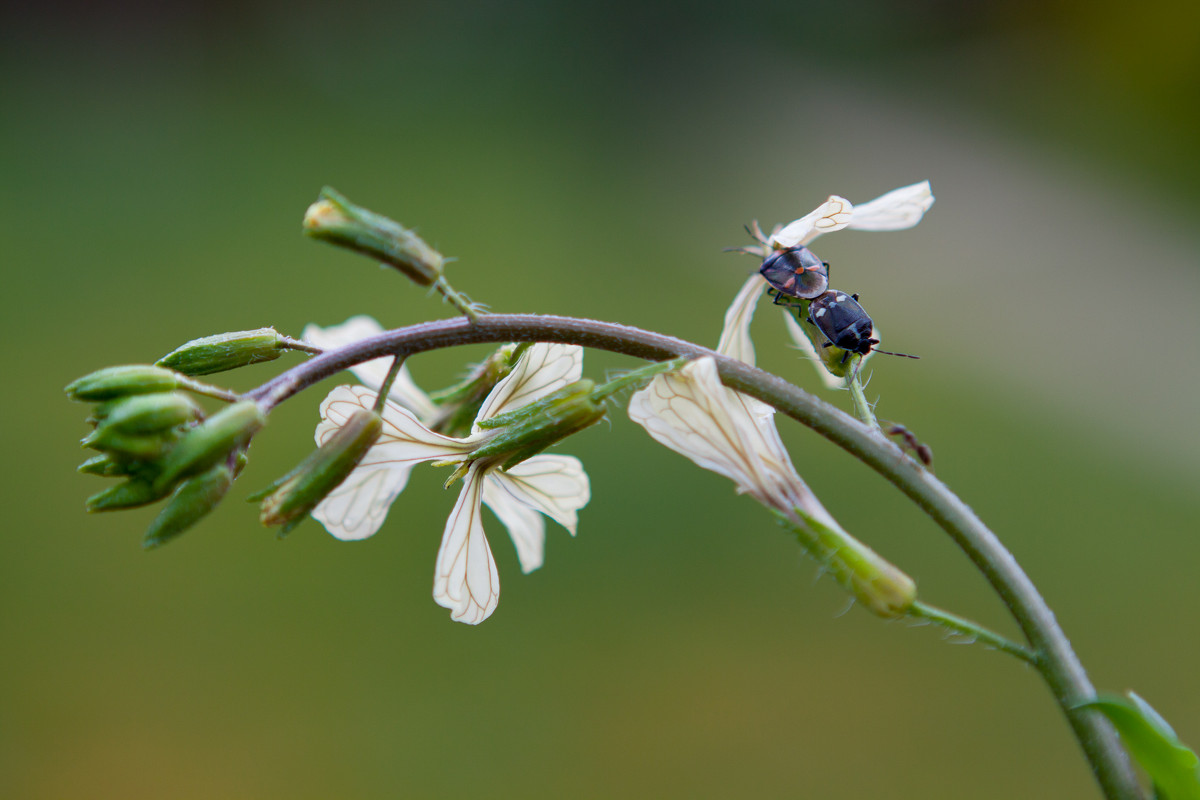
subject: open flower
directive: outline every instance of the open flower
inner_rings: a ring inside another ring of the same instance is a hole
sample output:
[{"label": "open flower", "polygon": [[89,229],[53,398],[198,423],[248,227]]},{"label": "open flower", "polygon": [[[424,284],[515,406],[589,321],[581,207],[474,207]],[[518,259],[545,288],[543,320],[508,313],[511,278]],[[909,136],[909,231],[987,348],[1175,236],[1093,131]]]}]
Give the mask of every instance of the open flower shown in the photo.
[{"label": "open flower", "polygon": [[[487,504],[510,532],[524,573],[543,564],[545,531],[542,515],[549,516],[575,535],[578,511],[591,499],[588,479],[578,458],[537,453],[505,469],[511,451],[487,456],[476,455],[504,433],[504,428],[487,427],[487,421],[527,406],[578,382],[582,371],[582,348],[538,343],[527,349],[509,374],[494,387],[481,406],[470,435],[460,439],[433,432],[410,411],[390,401],[384,405],[382,434],[355,471],[312,512],[333,536],[345,540],[363,539],[375,533],[415,464],[431,461],[457,466],[464,483],[446,525],[437,558],[433,595],[437,603],[451,610],[453,619],[475,625],[491,615],[498,601],[499,583],[496,565],[482,525],[481,504]],[[360,409],[373,407],[377,392],[364,387],[339,386],[323,401],[316,439],[320,445]],[[551,427],[556,423],[548,414],[545,424]]]},{"label": "open flower", "polygon": [[775,428],[773,408],[758,400],[731,390],[721,384],[713,358],[701,358],[675,372],[661,375],[632,396],[627,410],[632,420],[645,428],[652,438],[702,467],[732,479],[739,493],[748,494],[781,517],[798,535],[803,546],[843,585],[872,612],[888,618],[903,615],[917,597],[913,580],[844,531],[797,474]]},{"label": "open flower", "polygon": [[[770,252],[807,245],[820,235],[844,229],[875,231],[901,230],[915,226],[934,202],[929,182],[925,181],[889,192],[867,203],[856,206],[835,194],[809,214],[778,229],[764,239],[762,256],[767,256]],[[757,271],[746,282],[727,311],[718,351],[753,365],[756,356],[748,331],[758,301],[768,284]]]}]

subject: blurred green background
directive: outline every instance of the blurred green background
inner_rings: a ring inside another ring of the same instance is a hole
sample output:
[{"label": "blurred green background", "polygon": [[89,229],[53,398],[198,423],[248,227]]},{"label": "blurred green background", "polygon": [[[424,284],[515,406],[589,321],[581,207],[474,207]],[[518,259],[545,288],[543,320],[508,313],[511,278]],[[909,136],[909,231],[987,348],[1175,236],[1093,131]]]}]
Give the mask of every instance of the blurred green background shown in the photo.
[{"label": "blurred green background", "polygon": [[[902,422],[935,448],[937,472],[996,530],[1045,593],[1099,688],[1137,690],[1200,746],[1197,449],[1200,162],[1200,9],[1193,3],[1048,2],[671,3],[413,2],[380,5],[262,2],[10,5],[0,20],[0,241],[3,247],[5,533],[0,543],[0,796],[17,798],[627,797],[1097,797],[1097,788],[1038,677],[1010,658],[856,610],[754,503],[652,442],[621,414],[562,446],[586,461],[594,491],[576,539],[551,529],[545,568],[523,577],[502,527],[487,520],[504,587],[499,611],[478,629],[456,624],[429,598],[434,556],[452,494],[440,491],[441,473],[421,468],[376,538],[344,545],[308,522],[281,543],[240,500],[308,452],[320,387],[275,414],[231,500],[181,541],[149,555],[138,544],[153,511],[86,517],[82,502],[101,482],[75,473],[85,410],[64,400],[61,386],[98,366],[154,359],[191,337],[272,324],[287,334],[369,312],[390,327],[447,315],[448,309],[390,272],[300,236],[300,216],[324,183],[413,227],[451,257],[454,285],[498,310],[571,314],[623,322],[715,345],[725,307],[755,263],[722,249],[746,243],[743,222],[789,222],[835,192],[857,202],[928,177],[939,200],[919,228],[898,234],[839,233],[818,243],[839,288],[859,292],[891,349],[921,354],[922,361],[876,358],[869,391],[882,418]],[[942,532],[877,476],[808,431],[780,423],[798,468],[842,523],[915,577],[924,599],[1014,633],[1005,611]],[[777,314],[761,311],[755,330],[761,365],[820,392],[814,373],[788,346]],[[429,354],[410,363],[419,382],[437,388],[485,350]],[[584,365],[593,378],[632,362],[593,352]],[[230,379],[245,389],[272,375],[275,364]]]}]

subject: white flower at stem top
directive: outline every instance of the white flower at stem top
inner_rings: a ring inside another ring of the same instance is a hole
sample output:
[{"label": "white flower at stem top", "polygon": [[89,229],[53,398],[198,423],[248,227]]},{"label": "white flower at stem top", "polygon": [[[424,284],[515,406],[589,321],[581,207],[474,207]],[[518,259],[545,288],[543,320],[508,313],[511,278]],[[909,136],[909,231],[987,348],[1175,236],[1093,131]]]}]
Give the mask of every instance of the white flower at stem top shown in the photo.
[{"label": "white flower at stem top", "polygon": [[[388,400],[383,408],[383,432],[352,474],[312,512],[331,534],[346,541],[371,537],[379,528],[391,504],[406,485],[411,468],[422,462],[467,466],[461,490],[446,525],[437,557],[433,592],[435,601],[450,610],[455,621],[479,624],[495,610],[500,592],[496,565],[482,525],[481,504],[487,504],[510,532],[524,573],[530,572],[543,564],[545,531],[542,515],[549,516],[575,535],[578,511],[591,499],[588,479],[578,459],[569,456],[537,454],[505,470],[500,469],[507,456],[471,459],[472,452],[501,433],[502,429],[485,429],[478,423],[530,404],[579,380],[582,372],[582,348],[540,343],[528,348],[508,375],[498,383],[484,401],[470,435],[460,439],[430,431],[413,412]],[[321,405],[322,420],[316,431],[317,444],[322,444],[360,408],[373,408],[377,390],[359,386],[337,386]]]},{"label": "white flower at stem top", "polygon": [[[823,234],[846,229],[870,231],[892,231],[914,227],[934,202],[929,182],[924,181],[891,191],[869,202],[855,206],[844,198],[834,195],[807,215],[784,226],[766,237],[762,254],[765,258],[770,252],[807,245]],[[752,365],[756,362],[749,329],[756,305],[768,284],[756,271],[746,282],[726,312],[724,327],[717,351]]]},{"label": "white flower at stem top", "polygon": [[916,599],[916,586],[909,577],[845,532],[798,475],[780,439],[773,420],[773,407],[721,385],[713,358],[702,358],[689,363],[677,372],[660,375],[630,399],[628,412],[632,420],[643,426],[652,438],[702,467],[732,479],[739,493],[748,494],[785,520],[811,555],[873,613],[890,618],[903,615]]}]

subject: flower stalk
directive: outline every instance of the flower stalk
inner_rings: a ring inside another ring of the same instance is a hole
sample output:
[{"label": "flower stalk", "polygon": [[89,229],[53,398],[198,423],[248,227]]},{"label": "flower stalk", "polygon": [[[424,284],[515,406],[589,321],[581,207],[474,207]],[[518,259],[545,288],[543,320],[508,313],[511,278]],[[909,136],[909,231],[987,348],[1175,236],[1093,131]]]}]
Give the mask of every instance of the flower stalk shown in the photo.
[{"label": "flower stalk", "polygon": [[1008,550],[961,499],[879,432],[782,379],[737,360],[685,341],[623,325],[557,316],[486,314],[476,320],[450,319],[402,328],[328,352],[291,369],[247,394],[246,398],[270,398],[275,404],[328,376],[366,360],[399,353],[414,354],[463,344],[546,341],[592,347],[654,361],[712,356],[725,386],[764,402],[810,428],[865,463],[908,496],[950,536],[988,580],[1014,617],[1037,657],[1036,667],[1074,731],[1099,783],[1109,798],[1141,798],[1129,761],[1111,725],[1099,713],[1076,707],[1096,693],[1049,607]]}]

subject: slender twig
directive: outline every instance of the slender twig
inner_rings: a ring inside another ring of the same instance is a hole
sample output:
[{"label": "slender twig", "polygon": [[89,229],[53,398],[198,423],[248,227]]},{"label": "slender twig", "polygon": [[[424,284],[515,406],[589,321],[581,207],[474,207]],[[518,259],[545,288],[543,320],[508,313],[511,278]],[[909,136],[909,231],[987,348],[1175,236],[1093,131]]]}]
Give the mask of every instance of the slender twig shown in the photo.
[{"label": "slender twig", "polygon": [[1022,646],[970,620],[917,600],[908,608],[907,615],[912,618],[926,620],[963,636],[971,643],[978,643],[1013,655],[1037,667],[1038,658],[1037,654]]},{"label": "slender twig", "polygon": [[1110,724],[1097,712],[1075,706],[1095,696],[1095,690],[1048,606],[1010,553],[963,501],[880,432],[778,377],[702,347],[675,338],[617,324],[555,316],[486,314],[474,320],[455,318],[394,330],[315,357],[247,394],[269,407],[318,381],[352,365],[386,355],[408,355],[462,344],[519,341],[548,341],[598,348],[656,361],[677,357],[713,357],[724,385],[767,403],[822,435],[874,469],[904,493],[945,530],[989,581],[1010,611],[1037,656],[1037,668],[1069,722],[1107,798],[1133,800],[1142,796],[1126,755]]},{"label": "slender twig", "polygon": [[855,367],[849,371],[845,380],[856,416],[861,421],[870,428],[879,429],[879,425],[875,418],[873,410],[870,404],[866,399],[863,386],[860,380],[860,373],[861,361]]}]

